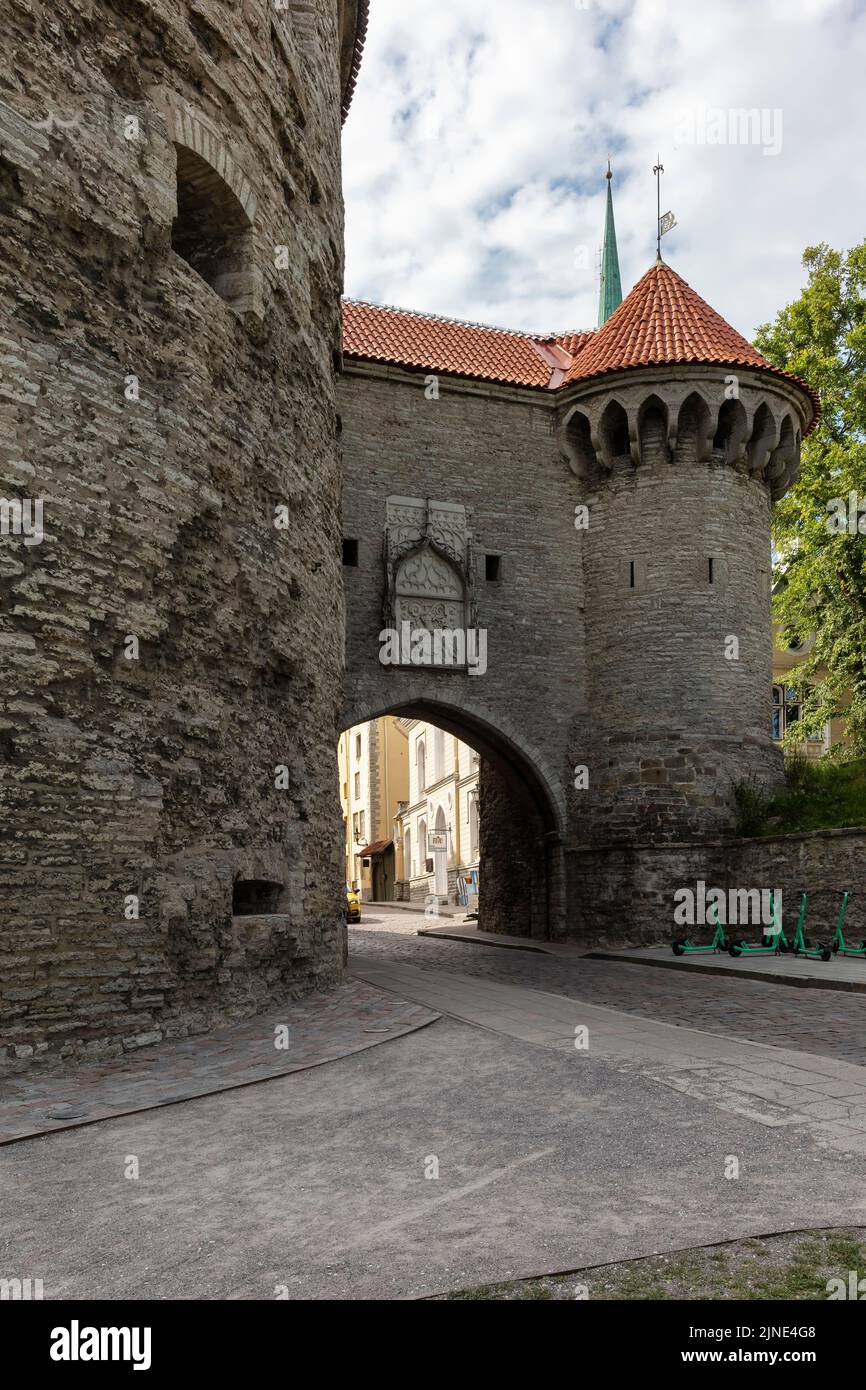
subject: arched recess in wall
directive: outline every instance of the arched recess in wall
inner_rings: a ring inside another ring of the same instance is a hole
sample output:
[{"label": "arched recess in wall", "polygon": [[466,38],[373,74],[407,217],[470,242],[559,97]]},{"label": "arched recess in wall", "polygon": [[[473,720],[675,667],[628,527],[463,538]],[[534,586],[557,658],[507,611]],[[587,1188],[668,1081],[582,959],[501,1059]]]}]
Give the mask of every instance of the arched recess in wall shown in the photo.
[{"label": "arched recess in wall", "polygon": [[600,471],[595,449],[592,440],[592,431],[589,419],[582,411],[575,409],[567,420],[564,432],[564,450],[572,470],[581,481],[590,487],[598,483]]},{"label": "arched recess in wall", "polygon": [[640,456],[642,465],[651,466],[669,460],[668,438],[668,408],[658,395],[652,394],[641,403],[638,415],[638,433],[640,444]]},{"label": "arched recess in wall", "polygon": [[710,410],[706,402],[698,392],[691,392],[680,406],[677,424],[677,440],[675,452],[675,460],[683,462],[693,461],[702,462],[708,456],[712,427]]},{"label": "arched recess in wall", "polygon": [[261,268],[258,262],[255,232],[259,202],[251,175],[245,172],[253,156],[239,151],[221,134],[215,123],[166,85],[152,88],[152,100],[165,121],[167,135],[176,156],[176,208],[171,230],[172,249],[236,312],[261,318],[263,312]]},{"label": "arched recess in wall", "polygon": [[777,438],[777,428],[776,423],[766,402],[762,401],[755,412],[749,448],[749,467],[752,472],[763,472]]},{"label": "arched recess in wall", "polygon": [[745,410],[741,402],[735,398],[724,401],[720,409],[717,426],[713,440],[713,452],[726,463],[734,463],[743,453],[747,433],[747,419]]},{"label": "arched recess in wall", "polygon": [[171,240],[173,249],[226,303],[239,312],[245,312],[253,308],[254,266],[253,225],[245,209],[227,182],[195,151],[176,143],[177,167],[177,215],[172,225]]},{"label": "arched recess in wall", "polygon": [[600,430],[602,445],[609,467],[618,462],[631,462],[628,418],[625,408],[617,401],[611,400],[606,407],[602,416]]}]

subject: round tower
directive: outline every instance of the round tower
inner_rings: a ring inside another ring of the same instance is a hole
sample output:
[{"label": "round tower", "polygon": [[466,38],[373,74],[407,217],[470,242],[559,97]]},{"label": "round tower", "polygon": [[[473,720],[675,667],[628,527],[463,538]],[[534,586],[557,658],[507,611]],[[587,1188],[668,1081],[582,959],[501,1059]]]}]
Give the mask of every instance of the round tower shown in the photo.
[{"label": "round tower", "polygon": [[659,258],[575,360],[566,382],[567,396],[560,415],[563,448],[582,485],[586,529],[582,532],[588,704],[591,724],[589,757],[574,756],[589,767],[589,788],[576,807],[583,839],[609,842],[695,839],[728,826],[733,783],[749,778],[770,787],[782,777],[782,758],[771,737],[769,709],[772,674],[770,507],[798,474],[801,439],[817,420],[820,404],[803,382],[774,368]]},{"label": "round tower", "polygon": [[341,122],[357,72],[367,0],[246,0],[241,4],[105,3],[59,10],[6,6],[0,26],[9,74],[0,111],[4,299],[10,307],[3,372],[7,406],[0,489],[13,522],[32,521],[37,502],[41,532],[5,526],[0,545],[3,818],[0,1055],[25,1060],[36,1051],[102,1055],[195,1030],[340,975],[344,950],[335,758],[343,641],[335,366],[339,365],[342,268]]}]

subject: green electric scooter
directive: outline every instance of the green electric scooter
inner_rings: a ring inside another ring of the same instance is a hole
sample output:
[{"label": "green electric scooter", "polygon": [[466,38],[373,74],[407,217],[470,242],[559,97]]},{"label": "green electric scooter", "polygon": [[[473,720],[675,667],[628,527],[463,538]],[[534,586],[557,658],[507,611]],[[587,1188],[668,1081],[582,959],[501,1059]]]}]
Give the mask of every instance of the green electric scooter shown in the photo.
[{"label": "green electric scooter", "polygon": [[831,959],[832,952],[830,946],[815,940],[805,938],[803,930],[807,908],[807,893],[803,892],[801,902],[801,908],[793,941],[790,948],[794,955],[827,961]]},{"label": "green electric scooter", "polygon": [[750,944],[744,940],[737,943],[731,942],[728,947],[728,951],[731,956],[736,958],[742,955],[776,955],[789,952],[791,947],[784,933],[775,895],[771,895],[773,919],[773,927],[771,935],[764,938],[760,944]]},{"label": "green electric scooter", "polygon": [[842,928],[849,896],[848,892],[844,892],[842,905],[837,922],[834,937],[831,946],[832,952],[847,956],[866,956],[866,940],[862,941],[858,947],[846,945]]},{"label": "green electric scooter", "polygon": [[696,945],[687,938],[677,940],[671,945],[674,956],[681,956],[687,953],[702,953],[727,951],[728,947],[728,942],[719,919],[717,903],[713,902],[713,907],[715,923],[715,932],[710,944]]}]

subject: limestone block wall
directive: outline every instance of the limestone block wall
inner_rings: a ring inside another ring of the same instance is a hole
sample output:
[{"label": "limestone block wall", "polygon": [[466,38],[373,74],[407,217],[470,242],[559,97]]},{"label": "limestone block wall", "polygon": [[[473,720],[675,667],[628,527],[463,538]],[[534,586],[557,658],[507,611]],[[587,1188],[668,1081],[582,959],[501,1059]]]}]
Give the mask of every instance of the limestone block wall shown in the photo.
[{"label": "limestone block wall", "polygon": [[[338,358],[342,239],[338,6],[331,0],[306,4],[303,56],[288,13],[264,1],[182,3],[71,0],[58,10],[10,0],[0,18],[4,80],[0,117],[0,292],[0,493],[9,502],[42,501],[45,539],[36,545],[11,532],[0,537],[0,902],[0,1045],[9,1055],[101,1053],[183,1033],[339,976],[344,946],[335,751],[343,625],[334,368]],[[272,920],[232,915],[237,879],[276,885]]]},{"label": "limestone block wall", "polygon": [[686,887],[695,890],[700,879],[709,887],[781,891],[784,927],[795,929],[802,891],[808,894],[807,934],[831,941],[844,890],[851,894],[844,924],[845,935],[858,945],[866,936],[866,827],[741,840],[714,839],[700,842],[584,848],[567,852],[570,902],[575,906],[569,932],[595,944],[650,943],[667,942],[687,933],[674,923],[675,891]]}]

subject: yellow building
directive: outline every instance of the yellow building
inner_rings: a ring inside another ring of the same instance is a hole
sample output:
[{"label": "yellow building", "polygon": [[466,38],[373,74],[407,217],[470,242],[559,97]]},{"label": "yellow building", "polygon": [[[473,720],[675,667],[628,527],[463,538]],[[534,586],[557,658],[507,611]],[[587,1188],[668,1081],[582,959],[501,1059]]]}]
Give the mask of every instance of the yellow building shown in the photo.
[{"label": "yellow building", "polygon": [[345,832],[345,880],[367,901],[393,901],[397,895],[398,868],[394,844],[394,827],[398,806],[407,800],[409,792],[407,733],[402,721],[385,716],[345,731],[339,740],[338,759],[341,801]]}]

